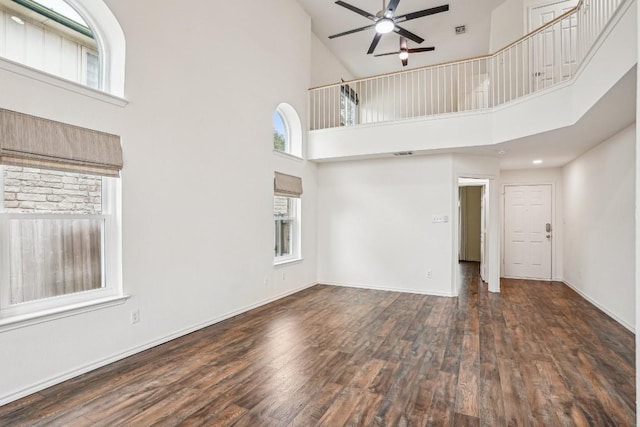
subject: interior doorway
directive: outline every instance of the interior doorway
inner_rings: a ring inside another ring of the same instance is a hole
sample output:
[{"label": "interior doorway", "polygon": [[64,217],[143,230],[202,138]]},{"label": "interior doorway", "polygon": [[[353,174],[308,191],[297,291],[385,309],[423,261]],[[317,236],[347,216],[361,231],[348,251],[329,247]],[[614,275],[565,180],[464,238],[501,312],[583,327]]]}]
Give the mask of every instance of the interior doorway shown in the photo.
[{"label": "interior doorway", "polygon": [[488,204],[488,180],[484,179],[470,178],[458,178],[458,262],[476,262],[480,264],[480,277],[484,282],[488,282],[487,257],[488,251],[487,226],[488,216],[487,212]]}]

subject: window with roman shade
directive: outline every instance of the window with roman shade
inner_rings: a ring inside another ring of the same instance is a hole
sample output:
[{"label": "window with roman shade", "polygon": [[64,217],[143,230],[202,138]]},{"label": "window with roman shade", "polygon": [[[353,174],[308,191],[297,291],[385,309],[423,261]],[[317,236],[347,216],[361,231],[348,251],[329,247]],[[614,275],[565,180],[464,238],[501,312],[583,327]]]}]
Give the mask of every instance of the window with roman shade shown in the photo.
[{"label": "window with roman shade", "polygon": [[119,205],[119,175],[123,162],[119,136],[3,109],[0,109],[0,165],[3,188],[0,218],[0,262],[8,268],[0,270],[0,320],[121,295],[119,272],[119,226],[116,213]]},{"label": "window with roman shade", "polygon": [[301,259],[300,249],[301,245],[301,196],[303,192],[302,185],[302,178],[278,172],[275,172],[274,181],[274,221],[275,225],[274,254],[274,259],[275,263],[280,263]]}]

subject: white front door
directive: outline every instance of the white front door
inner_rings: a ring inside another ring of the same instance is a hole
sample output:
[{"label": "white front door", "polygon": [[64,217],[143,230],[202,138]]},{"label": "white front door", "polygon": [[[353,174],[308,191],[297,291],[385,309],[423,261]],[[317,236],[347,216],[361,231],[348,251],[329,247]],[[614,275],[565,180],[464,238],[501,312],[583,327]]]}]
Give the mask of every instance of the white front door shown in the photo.
[{"label": "white front door", "polygon": [[504,200],[504,277],[551,280],[552,276],[551,268],[552,248],[552,230],[551,185],[530,185],[528,186],[506,186]]},{"label": "white front door", "polygon": [[[567,79],[574,73],[577,65],[576,58],[577,35],[576,18],[575,15],[570,19],[564,20],[559,27],[554,25],[548,27],[534,37],[532,41],[533,89],[538,90]],[[567,0],[539,6],[534,6],[529,9],[529,30],[532,31],[553,20],[576,6],[578,0]]]}]

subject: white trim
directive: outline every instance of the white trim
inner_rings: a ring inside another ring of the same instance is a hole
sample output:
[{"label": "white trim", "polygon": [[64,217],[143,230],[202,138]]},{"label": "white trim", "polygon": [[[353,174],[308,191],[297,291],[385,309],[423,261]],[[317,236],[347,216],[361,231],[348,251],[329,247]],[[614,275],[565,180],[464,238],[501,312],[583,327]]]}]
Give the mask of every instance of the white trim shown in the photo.
[{"label": "white trim", "polygon": [[562,283],[569,287],[587,301],[593,305],[609,317],[614,320],[627,329],[631,332],[635,334],[635,329],[634,325],[629,324],[616,315],[611,311],[606,308],[581,290],[566,280],[562,282]]},{"label": "white trim", "polygon": [[112,355],[81,367],[53,377],[13,393],[0,396],[0,406],[1,406],[65,381],[115,362],[183,336],[262,306],[302,291],[318,284],[317,282],[313,282],[276,295],[261,301],[230,312],[212,319],[177,331],[163,337]]},{"label": "white trim", "polygon": [[93,89],[89,87],[37,69],[0,57],[0,69],[56,87],[107,103],[117,106],[124,107],[128,105],[128,100],[99,90]]},{"label": "white trim", "polygon": [[72,305],[68,305],[18,316],[13,316],[6,319],[0,319],[0,333],[33,325],[76,315],[123,304],[130,296],[124,295],[105,298],[97,300],[93,300]]},{"label": "white trim", "polygon": [[273,267],[283,267],[290,264],[300,263],[301,262],[305,260],[301,257],[296,257],[296,258],[280,260],[274,261]]},{"label": "white trim", "polygon": [[304,162],[304,158],[297,155],[282,151],[274,149],[273,150],[273,154],[274,154],[281,157],[300,162]]},{"label": "white trim", "polygon": [[450,293],[444,292],[440,292],[425,290],[419,290],[407,288],[396,288],[381,286],[377,286],[357,284],[352,283],[340,282],[318,281],[319,284],[339,287],[343,287],[360,289],[381,291],[414,294],[432,296],[443,297],[447,297],[452,298],[457,296]]}]

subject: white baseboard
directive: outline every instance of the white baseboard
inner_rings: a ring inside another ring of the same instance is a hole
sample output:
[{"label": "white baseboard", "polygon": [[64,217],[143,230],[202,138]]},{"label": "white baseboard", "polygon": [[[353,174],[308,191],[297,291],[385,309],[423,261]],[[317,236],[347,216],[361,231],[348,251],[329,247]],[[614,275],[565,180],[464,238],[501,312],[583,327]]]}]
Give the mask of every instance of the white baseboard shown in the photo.
[{"label": "white baseboard", "polygon": [[631,325],[627,323],[612,312],[607,309],[595,300],[578,288],[566,280],[562,282],[567,286],[573,290],[586,300],[595,306],[601,311],[627,329],[635,334],[635,326]]},{"label": "white baseboard", "polygon": [[317,283],[333,286],[345,287],[363,289],[375,290],[393,292],[398,292],[432,296],[451,297],[457,296],[450,293],[437,292],[431,291],[410,289],[404,288],[396,288],[376,286],[356,284],[350,283],[340,282],[320,281]]},{"label": "white baseboard", "polygon": [[81,375],[149,349],[188,334],[220,322],[235,316],[278,300],[306,289],[318,284],[316,281],[282,293],[261,301],[233,311],[209,320],[180,330],[166,336],[135,347],[65,373],[51,378],[19,391],[6,395],[0,396],[0,406],[1,406]]}]

